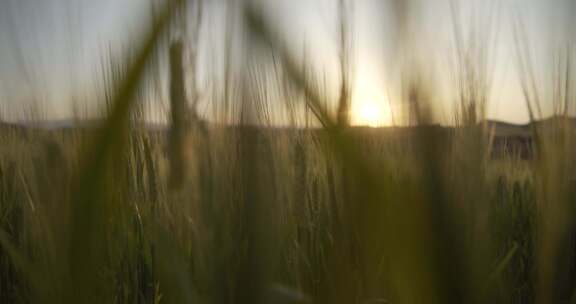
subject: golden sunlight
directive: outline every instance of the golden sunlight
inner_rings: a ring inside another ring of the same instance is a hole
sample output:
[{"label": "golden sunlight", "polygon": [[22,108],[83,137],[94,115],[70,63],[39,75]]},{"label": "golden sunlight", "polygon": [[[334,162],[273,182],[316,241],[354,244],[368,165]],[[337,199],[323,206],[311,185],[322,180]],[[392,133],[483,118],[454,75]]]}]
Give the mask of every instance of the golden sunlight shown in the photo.
[{"label": "golden sunlight", "polygon": [[352,110],[352,123],[356,125],[375,127],[381,126],[385,124],[387,119],[382,106],[379,103],[367,101],[357,103]]},{"label": "golden sunlight", "polygon": [[350,114],[351,124],[359,126],[380,127],[380,126],[391,125],[391,117],[390,108],[388,100],[389,96],[384,86],[385,81],[381,77],[376,70],[373,69],[374,64],[370,65],[364,65],[359,67],[360,71],[356,74],[353,92],[351,110]]}]

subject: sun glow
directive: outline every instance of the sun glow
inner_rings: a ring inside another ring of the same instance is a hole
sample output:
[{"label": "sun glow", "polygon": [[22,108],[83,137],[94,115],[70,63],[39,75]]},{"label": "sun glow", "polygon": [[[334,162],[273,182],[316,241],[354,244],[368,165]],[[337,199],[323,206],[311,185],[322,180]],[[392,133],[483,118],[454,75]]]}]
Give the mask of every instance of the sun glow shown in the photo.
[{"label": "sun glow", "polygon": [[358,125],[374,127],[383,126],[386,122],[386,117],[384,111],[382,107],[379,103],[371,102],[362,102],[354,107],[352,114],[352,120],[354,124]]},{"label": "sun glow", "polygon": [[351,123],[358,126],[381,127],[379,126],[391,125],[393,121],[391,112],[390,93],[385,87],[386,81],[381,76],[378,71],[374,69],[375,64],[370,65],[364,65],[362,70],[356,74],[356,77],[353,90],[352,102],[350,115]]}]

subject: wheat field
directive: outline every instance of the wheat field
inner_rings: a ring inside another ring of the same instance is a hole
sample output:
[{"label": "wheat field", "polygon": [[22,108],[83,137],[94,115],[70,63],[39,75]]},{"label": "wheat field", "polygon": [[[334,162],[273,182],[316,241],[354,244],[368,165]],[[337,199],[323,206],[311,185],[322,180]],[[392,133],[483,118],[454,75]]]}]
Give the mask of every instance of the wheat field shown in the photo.
[{"label": "wheat field", "polygon": [[[519,135],[486,118],[485,108],[490,98],[483,41],[457,40],[462,51],[456,54],[457,99],[456,124],[440,125],[432,107],[437,91],[418,64],[409,65],[402,73],[405,124],[378,128],[361,127],[350,124],[351,86],[348,72],[350,43],[346,27],[345,0],[341,4],[340,55],[341,80],[335,101],[305,59],[295,57],[256,2],[244,1],[237,5],[246,33],[247,58],[241,74],[228,77],[210,98],[215,119],[205,119],[189,106],[201,96],[187,86],[197,81],[187,65],[194,64],[195,44],[175,34],[181,23],[201,24],[201,0],[164,0],[153,18],[144,22],[139,37],[125,57],[101,59],[106,75],[101,117],[66,128],[46,128],[10,123],[0,123],[0,303],[494,303],[574,303],[576,299],[576,220],[573,216],[576,199],[575,127],[567,111],[574,103],[570,76],[572,45],[552,82],[554,115],[546,120],[539,109],[541,93],[531,79],[530,61],[521,24],[516,29],[517,59],[524,72],[521,83],[531,120]],[[147,122],[139,100],[153,81],[159,56],[167,61],[169,101],[168,124],[158,127]],[[396,16],[410,15],[409,1],[391,1]],[[185,5],[198,14],[184,17],[179,13]],[[280,115],[289,123],[279,126],[272,122]],[[280,105],[268,103],[271,98],[281,100]],[[403,19],[397,19],[400,36]]]}]

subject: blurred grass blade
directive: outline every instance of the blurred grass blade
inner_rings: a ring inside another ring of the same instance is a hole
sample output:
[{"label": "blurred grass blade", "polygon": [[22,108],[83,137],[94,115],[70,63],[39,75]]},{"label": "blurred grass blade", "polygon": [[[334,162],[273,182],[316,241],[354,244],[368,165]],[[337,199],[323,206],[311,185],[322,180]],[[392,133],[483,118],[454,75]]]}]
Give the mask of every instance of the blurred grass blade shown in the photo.
[{"label": "blurred grass blade", "polygon": [[72,195],[72,205],[71,234],[69,247],[71,280],[67,300],[75,303],[82,299],[94,299],[104,289],[102,285],[107,283],[99,277],[104,259],[107,218],[105,186],[109,177],[107,173],[112,159],[120,157],[123,150],[127,143],[124,137],[129,128],[129,116],[131,106],[135,99],[139,83],[143,76],[148,62],[161,36],[169,26],[173,13],[184,1],[174,0],[166,3],[162,8],[158,17],[143,35],[133,60],[124,76],[121,80],[113,97],[112,108],[109,117],[84,156],[84,161],[80,168],[77,185]]},{"label": "blurred grass blade", "polygon": [[330,128],[336,126],[335,119],[330,116],[327,110],[323,105],[328,103],[323,102],[323,98],[310,86],[306,84],[303,72],[301,71],[296,62],[291,56],[282,42],[277,39],[275,34],[271,32],[269,27],[266,23],[262,14],[253,4],[249,3],[245,5],[245,12],[246,24],[251,34],[265,43],[273,46],[275,51],[279,53],[287,75],[291,81],[301,88],[306,96],[307,105],[316,117],[323,127]]},{"label": "blurred grass blade", "polygon": [[498,278],[499,278],[513,258],[519,248],[518,243],[514,242],[514,243],[512,247],[497,265],[493,271],[490,275],[489,280],[489,282],[492,282]]}]

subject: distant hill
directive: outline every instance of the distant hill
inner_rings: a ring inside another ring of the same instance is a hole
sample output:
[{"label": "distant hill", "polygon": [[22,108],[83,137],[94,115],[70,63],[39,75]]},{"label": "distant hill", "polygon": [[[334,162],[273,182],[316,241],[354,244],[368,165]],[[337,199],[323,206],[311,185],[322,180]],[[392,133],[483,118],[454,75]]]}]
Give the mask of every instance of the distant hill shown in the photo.
[{"label": "distant hill", "polygon": [[535,121],[531,123],[523,124],[516,124],[495,120],[487,120],[486,123],[489,130],[494,130],[494,136],[531,136],[532,128],[534,126],[544,129],[560,126],[565,124],[570,127],[576,128],[576,117],[550,116],[550,117]]},{"label": "distant hill", "polygon": [[[533,152],[532,128],[536,126],[543,130],[554,130],[554,127],[565,124],[576,129],[576,117],[569,117],[553,116],[548,118],[525,124],[517,124],[495,120],[487,120],[483,122],[492,136],[492,157],[497,158],[514,155],[524,159],[532,158]],[[34,138],[42,134],[48,135],[57,132],[70,132],[81,129],[93,129],[102,124],[103,120],[87,120],[83,121],[73,120],[52,120],[54,121],[30,122],[0,122],[0,137],[4,134],[12,134],[19,138]],[[412,133],[416,128],[412,127],[383,127],[379,128],[355,127],[350,130],[356,134],[362,134],[361,138],[367,136],[373,139],[387,139],[396,140]],[[138,124],[137,130],[154,133],[163,141],[170,125],[157,123]],[[261,128],[252,126],[254,130],[269,132],[291,133],[296,132],[307,132],[301,129],[286,127]],[[426,128],[432,127],[447,131],[454,130],[453,126],[430,125],[432,126],[419,126]],[[205,123],[207,127],[211,129],[211,123]],[[227,128],[236,129],[231,126]],[[212,126],[218,129],[217,125]]]},{"label": "distant hill", "polygon": [[491,153],[493,158],[498,158],[506,156],[514,155],[524,159],[529,159],[533,157],[533,139],[532,134],[534,127],[539,130],[543,131],[545,135],[550,131],[556,130],[558,126],[567,126],[576,130],[576,117],[552,116],[547,118],[526,124],[514,124],[493,120],[485,121],[490,132],[493,132],[493,137]]},{"label": "distant hill", "polygon": [[[532,124],[544,127],[567,123],[568,125],[576,128],[576,117],[551,116],[547,118],[530,123],[524,124],[518,124],[496,120],[486,120],[485,123],[489,130],[494,130],[494,136],[530,136]],[[52,130],[82,128],[91,128],[99,126],[103,121],[96,119],[85,120],[63,119],[61,120],[51,120],[32,122],[4,122],[0,121],[0,129],[13,128]],[[168,124],[158,123],[145,123],[143,128],[156,131],[168,129]],[[390,131],[396,129],[410,129],[410,127],[400,127],[388,126],[377,128],[371,128],[360,126],[353,128],[358,129],[365,129],[374,131],[383,130]],[[273,129],[279,129],[290,130],[290,127],[279,127]],[[443,128],[449,128],[452,126],[443,126]]]},{"label": "distant hill", "polygon": [[504,137],[513,136],[530,136],[531,132],[530,128],[531,128],[530,124],[516,124],[494,120],[489,120],[485,122],[489,132],[494,132],[494,136],[506,136]]}]

